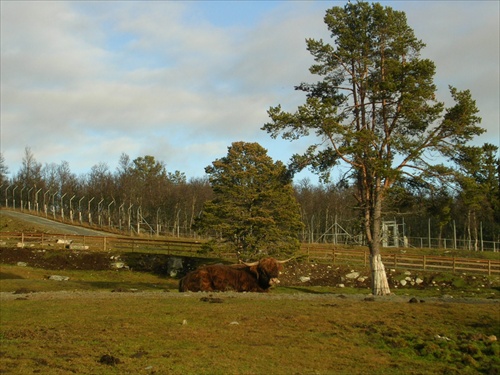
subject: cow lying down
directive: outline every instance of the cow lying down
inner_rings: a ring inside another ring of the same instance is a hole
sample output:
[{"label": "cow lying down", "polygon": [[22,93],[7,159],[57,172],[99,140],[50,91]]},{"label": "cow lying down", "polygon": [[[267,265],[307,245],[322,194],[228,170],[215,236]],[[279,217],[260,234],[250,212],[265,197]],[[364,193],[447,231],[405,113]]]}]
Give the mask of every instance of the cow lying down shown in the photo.
[{"label": "cow lying down", "polygon": [[220,265],[222,264],[210,265],[201,267],[189,273],[180,280],[179,285],[179,292],[191,291],[196,292],[200,291],[207,292],[215,291],[258,292],[267,292],[272,285],[279,283],[278,276],[283,263],[287,261],[278,261],[273,258],[264,258],[257,262],[232,265]]}]

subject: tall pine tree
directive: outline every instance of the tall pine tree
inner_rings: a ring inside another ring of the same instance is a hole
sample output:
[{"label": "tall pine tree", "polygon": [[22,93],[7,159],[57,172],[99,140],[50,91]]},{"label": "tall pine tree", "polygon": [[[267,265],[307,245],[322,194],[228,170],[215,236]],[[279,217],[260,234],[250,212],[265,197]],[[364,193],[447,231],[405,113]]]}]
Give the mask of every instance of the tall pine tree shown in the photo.
[{"label": "tall pine tree", "polygon": [[340,164],[348,165],[357,191],[356,196],[366,238],[371,256],[372,292],[377,295],[389,294],[390,290],[380,252],[381,241],[382,207],[390,187],[406,173],[419,173],[432,170],[426,151],[449,156],[474,136],[485,131],[476,125],[481,120],[476,116],[477,110],[469,92],[450,88],[455,105],[445,110],[443,104],[435,100],[436,87],[433,82],[435,67],[433,62],[419,56],[424,45],[409,27],[404,13],[375,3],[356,2],[328,9],[324,19],[334,43],[329,44],[319,40],[307,39],[307,48],[317,62],[310,67],[310,72],[321,77],[318,83],[303,83],[295,88],[306,93],[306,101],[295,113],[285,112],[279,105],[268,110],[271,121],[262,127],[273,137],[281,136],[289,140],[310,137],[311,145],[305,154],[295,156],[291,167],[299,170],[309,165],[320,174],[327,175],[333,166]]}]

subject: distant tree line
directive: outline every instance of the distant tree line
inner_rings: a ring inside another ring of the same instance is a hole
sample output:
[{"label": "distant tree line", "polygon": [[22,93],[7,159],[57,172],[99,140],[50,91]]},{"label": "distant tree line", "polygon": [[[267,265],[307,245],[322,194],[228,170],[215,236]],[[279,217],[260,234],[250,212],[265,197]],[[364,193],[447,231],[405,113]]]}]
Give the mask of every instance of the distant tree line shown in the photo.
[{"label": "distant tree line", "polygon": [[[195,220],[199,218],[206,203],[214,199],[214,192],[208,176],[188,179],[184,173],[179,171],[168,172],[164,162],[156,160],[154,156],[146,155],[131,159],[127,154],[121,154],[116,171],[111,171],[105,162],[93,165],[88,173],[78,176],[72,172],[67,162],[43,164],[38,162],[30,148],[26,147],[20,168],[12,178],[8,178],[9,169],[0,153],[0,206],[35,211],[40,214],[60,218],[63,214],[66,221],[90,223],[94,226],[111,227],[134,234],[139,231],[157,235],[194,237],[199,235],[194,228]],[[395,185],[391,190],[383,211],[385,220],[395,220],[400,227],[399,232],[407,237],[431,237],[440,241],[445,238],[469,240],[473,249],[477,249],[480,237],[487,241],[500,241],[500,162],[496,155],[498,147],[487,144],[477,153],[477,148],[466,149],[454,158],[461,173],[456,176],[428,176],[426,180],[408,178]],[[354,185],[345,179],[316,185],[306,178],[293,183],[293,193],[298,203],[302,225],[297,236],[301,242],[310,242],[362,243],[362,231]]]}]

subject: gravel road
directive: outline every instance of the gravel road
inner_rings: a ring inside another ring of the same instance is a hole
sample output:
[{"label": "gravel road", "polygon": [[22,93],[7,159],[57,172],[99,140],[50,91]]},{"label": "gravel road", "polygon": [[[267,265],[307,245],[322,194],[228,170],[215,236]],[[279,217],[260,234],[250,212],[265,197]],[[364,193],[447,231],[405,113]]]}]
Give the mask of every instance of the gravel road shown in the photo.
[{"label": "gravel road", "polygon": [[11,217],[31,223],[34,225],[38,225],[51,228],[51,232],[61,234],[83,235],[86,236],[113,236],[113,234],[108,233],[90,229],[82,227],[74,226],[47,219],[42,217],[19,212],[15,211],[5,210],[0,210],[0,220],[4,220],[5,217]]}]

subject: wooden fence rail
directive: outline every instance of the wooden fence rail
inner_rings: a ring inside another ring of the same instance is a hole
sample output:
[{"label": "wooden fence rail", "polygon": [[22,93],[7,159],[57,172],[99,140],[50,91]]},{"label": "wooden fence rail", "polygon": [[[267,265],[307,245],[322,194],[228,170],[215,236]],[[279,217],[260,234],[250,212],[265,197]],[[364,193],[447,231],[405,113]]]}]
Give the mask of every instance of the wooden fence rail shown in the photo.
[{"label": "wooden fence rail", "polygon": [[[428,256],[428,255],[385,254],[382,256],[385,268],[404,269],[411,269],[429,271],[441,271],[445,270],[453,272],[469,272],[493,275],[500,275],[500,260],[494,260],[471,258]],[[354,250],[315,248],[308,245],[304,245],[299,254],[305,256],[310,260],[327,261],[336,264],[344,264],[367,267],[369,266],[369,252],[364,250]]]},{"label": "wooden fence rail", "polygon": [[[115,237],[64,235],[37,233],[0,233],[0,246],[7,246],[30,247],[35,245],[54,248],[93,251],[132,252],[136,251],[175,255],[198,256],[202,247],[202,242],[188,241],[164,240],[145,238]],[[387,268],[411,269],[429,271],[471,272],[492,275],[500,275],[500,260],[494,260],[437,256],[396,254],[384,254],[383,259],[384,263]],[[296,255],[304,257],[310,260],[355,266],[369,267],[369,252],[365,250],[356,250],[334,249],[304,244]],[[213,256],[234,259],[236,255],[225,253],[217,254],[204,254],[204,256]]]}]

